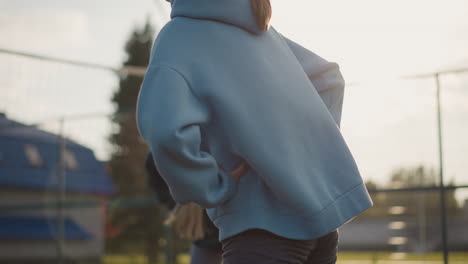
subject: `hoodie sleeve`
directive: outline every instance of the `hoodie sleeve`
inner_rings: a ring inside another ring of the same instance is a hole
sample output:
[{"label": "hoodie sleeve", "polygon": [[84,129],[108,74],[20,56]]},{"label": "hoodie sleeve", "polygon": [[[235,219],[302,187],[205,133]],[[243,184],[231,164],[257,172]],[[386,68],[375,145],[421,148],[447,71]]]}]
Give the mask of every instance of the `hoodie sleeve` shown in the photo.
[{"label": "hoodie sleeve", "polygon": [[206,106],[196,97],[183,76],[171,68],[155,66],[149,66],[138,99],[137,114],[138,126],[140,133],[152,152],[156,166],[161,175],[168,185],[174,200],[182,204],[190,202],[194,202],[205,208],[214,207],[229,199],[235,193],[237,184],[232,176],[218,169],[217,161],[208,153],[200,150],[201,140],[201,127],[209,121],[209,112]]},{"label": "hoodie sleeve", "polygon": [[325,104],[333,117],[338,127],[340,127],[345,84],[337,63],[329,62],[298,44],[283,36],[286,42],[300,63]]}]

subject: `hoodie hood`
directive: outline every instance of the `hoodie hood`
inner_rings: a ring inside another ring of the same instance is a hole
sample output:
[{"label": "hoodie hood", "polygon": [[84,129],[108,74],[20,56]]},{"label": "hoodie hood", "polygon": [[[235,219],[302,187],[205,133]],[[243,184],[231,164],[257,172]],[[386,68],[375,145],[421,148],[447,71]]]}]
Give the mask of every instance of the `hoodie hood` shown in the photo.
[{"label": "hoodie hood", "polygon": [[184,17],[217,21],[223,23],[235,26],[255,34],[263,33],[258,28],[251,6],[251,0],[172,0],[171,3],[172,7],[171,18],[180,17]]}]

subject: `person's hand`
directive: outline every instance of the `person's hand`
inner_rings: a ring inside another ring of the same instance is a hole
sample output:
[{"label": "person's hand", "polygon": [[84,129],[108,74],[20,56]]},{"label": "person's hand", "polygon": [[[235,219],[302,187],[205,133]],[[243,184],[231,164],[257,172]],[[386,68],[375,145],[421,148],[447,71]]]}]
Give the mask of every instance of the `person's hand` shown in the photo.
[{"label": "person's hand", "polygon": [[239,181],[240,177],[246,173],[249,169],[249,164],[248,166],[247,162],[243,161],[237,168],[230,173],[235,179],[237,181]]},{"label": "person's hand", "polygon": [[230,172],[225,171],[220,165],[219,168],[219,169],[229,174],[238,182],[241,176],[245,174],[249,169],[249,166],[247,162],[243,161],[237,168]]}]

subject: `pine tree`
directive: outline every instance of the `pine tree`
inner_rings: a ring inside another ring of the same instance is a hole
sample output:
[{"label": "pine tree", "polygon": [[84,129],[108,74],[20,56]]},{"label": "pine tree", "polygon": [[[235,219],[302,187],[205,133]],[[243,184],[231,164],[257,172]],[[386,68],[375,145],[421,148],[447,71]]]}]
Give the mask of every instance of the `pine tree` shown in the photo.
[{"label": "pine tree", "polygon": [[[136,104],[139,91],[143,78],[138,76],[121,76],[118,88],[111,101],[116,105],[115,115],[112,121],[116,127],[116,131],[109,137],[113,147],[113,151],[109,166],[111,174],[116,185],[118,198],[133,198],[137,197],[144,198],[152,197],[145,178],[144,161],[148,152],[138,133],[136,123]],[[149,263],[155,263],[161,250],[158,242],[163,237],[162,218],[162,212],[156,206],[144,205],[137,205],[124,207],[110,208],[109,213],[109,223],[115,231],[116,235],[107,241],[108,250],[126,254],[132,253],[139,254],[144,253],[147,257]],[[141,66],[145,67],[148,65],[154,32],[153,27],[147,22],[144,27],[140,29],[136,28],[133,32],[125,46],[125,51],[127,55],[124,65]]]}]

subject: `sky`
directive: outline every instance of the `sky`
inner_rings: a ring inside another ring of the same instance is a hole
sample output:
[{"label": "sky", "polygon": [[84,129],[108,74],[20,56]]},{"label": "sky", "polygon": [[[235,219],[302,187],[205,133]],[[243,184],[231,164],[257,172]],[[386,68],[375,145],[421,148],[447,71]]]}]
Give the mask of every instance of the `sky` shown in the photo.
[{"label": "sky", "polygon": [[[365,179],[386,183],[392,171],[400,167],[410,167],[422,164],[437,169],[438,160],[435,94],[435,79],[399,80],[399,76],[468,67],[468,0],[395,0],[391,1],[371,0],[335,0],[319,1],[301,0],[289,1],[273,0],[273,26],[285,35],[330,61],[338,62],[347,82],[342,121],[342,131]],[[158,29],[169,20],[170,6],[163,0],[83,0],[79,1],[61,0],[0,0],[0,48],[119,67],[125,57],[123,47],[132,30],[149,19]],[[110,100],[118,84],[118,77],[108,71],[82,68],[0,54],[0,109],[10,117],[26,123],[42,123],[45,129],[57,131],[55,118],[92,113],[94,118],[67,121],[65,127],[68,136],[93,149],[99,159],[108,159],[111,149],[106,139],[114,128],[106,116],[115,109]],[[468,185],[468,74],[441,75],[443,120],[444,163],[446,180]]]}]

